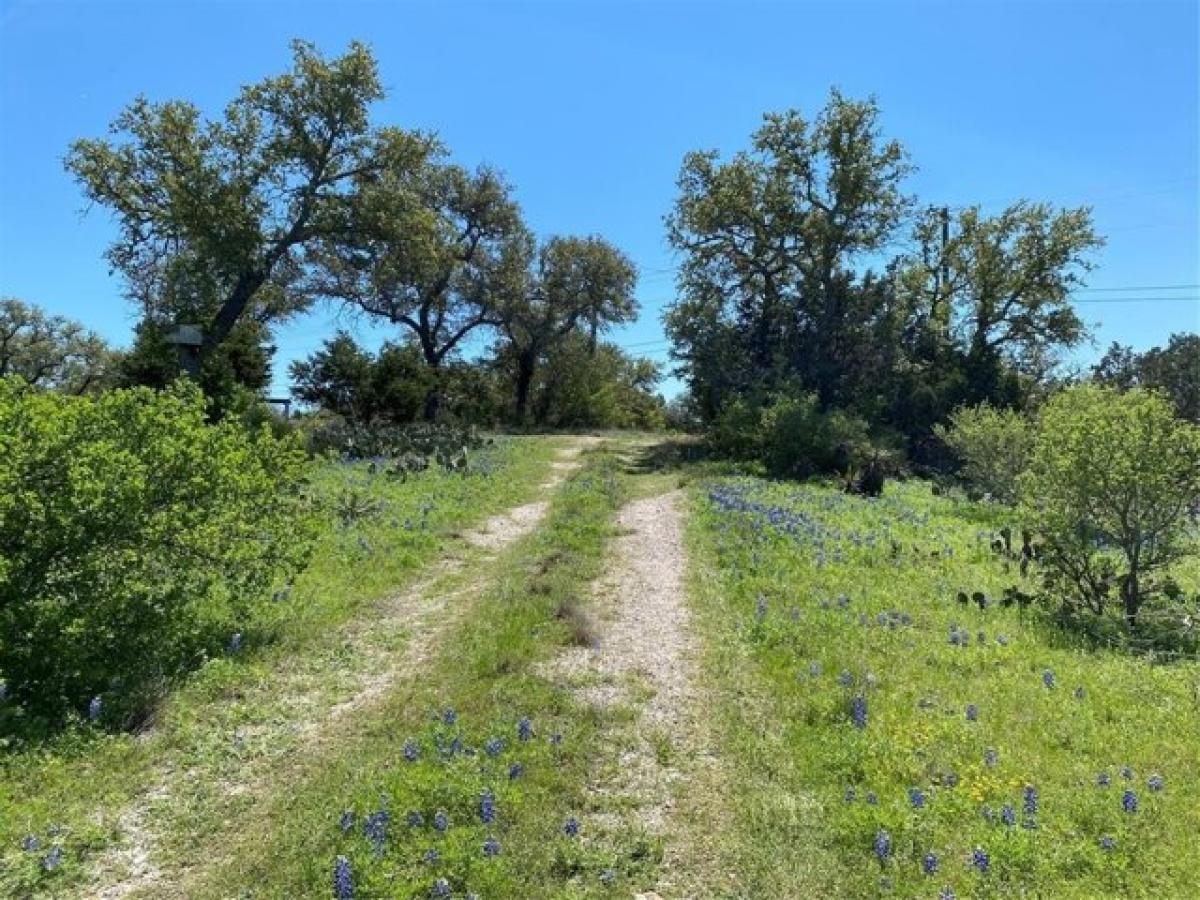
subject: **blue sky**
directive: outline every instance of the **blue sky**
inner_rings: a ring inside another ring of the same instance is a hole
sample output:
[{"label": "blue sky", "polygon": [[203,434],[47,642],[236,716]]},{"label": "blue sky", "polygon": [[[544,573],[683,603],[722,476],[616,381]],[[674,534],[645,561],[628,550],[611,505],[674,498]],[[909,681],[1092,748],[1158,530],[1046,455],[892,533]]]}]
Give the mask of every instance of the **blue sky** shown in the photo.
[{"label": "blue sky", "polygon": [[[291,37],[311,39],[331,55],[356,38],[374,47],[390,97],[376,109],[376,122],[436,130],[463,164],[489,162],[507,172],[532,227],[539,233],[600,233],[624,249],[641,267],[642,318],[616,340],[663,361],[667,355],[658,314],[672,296],[674,260],[665,242],[662,217],[670,208],[681,157],[694,148],[740,149],[764,112],[792,107],[815,113],[834,84],[852,96],[877,95],[886,132],[905,143],[919,169],[909,187],[927,203],[958,205],[981,201],[991,211],[1018,197],[1093,206],[1098,229],[1109,238],[1089,283],[1098,290],[1079,295],[1084,320],[1096,325],[1096,346],[1076,355],[1087,362],[1113,339],[1147,348],[1179,330],[1200,331],[1200,122],[1198,118],[1198,3],[1188,2],[847,2],[827,3],[539,2],[535,3],[249,2],[0,0],[0,291],[83,321],[120,346],[128,342],[135,316],[102,255],[115,230],[103,209],[82,216],[83,199],[60,163],[70,140],[101,135],[122,106],[140,92],[154,99],[186,98],[216,113],[241,85],[286,68]],[[275,391],[286,391],[285,362],[315,349],[334,327],[334,310],[319,310],[279,332]]]}]

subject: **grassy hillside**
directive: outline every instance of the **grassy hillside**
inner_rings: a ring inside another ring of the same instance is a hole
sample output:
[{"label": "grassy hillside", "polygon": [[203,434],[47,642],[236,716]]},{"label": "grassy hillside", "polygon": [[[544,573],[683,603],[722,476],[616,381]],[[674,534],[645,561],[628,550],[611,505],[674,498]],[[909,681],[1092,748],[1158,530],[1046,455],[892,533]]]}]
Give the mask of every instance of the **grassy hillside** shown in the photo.
[{"label": "grassy hillside", "polygon": [[1021,582],[1016,567],[989,546],[1005,522],[1003,509],[935,497],[922,482],[893,485],[879,501],[854,498],[827,489],[742,478],[711,481],[695,495],[693,531],[697,600],[709,645],[708,668],[723,699],[717,724],[730,785],[719,868],[739,873],[729,893],[744,896],[1011,897],[1196,896],[1200,824],[1200,663],[1166,663],[1074,647],[1029,611],[1002,603],[1004,588]]}]

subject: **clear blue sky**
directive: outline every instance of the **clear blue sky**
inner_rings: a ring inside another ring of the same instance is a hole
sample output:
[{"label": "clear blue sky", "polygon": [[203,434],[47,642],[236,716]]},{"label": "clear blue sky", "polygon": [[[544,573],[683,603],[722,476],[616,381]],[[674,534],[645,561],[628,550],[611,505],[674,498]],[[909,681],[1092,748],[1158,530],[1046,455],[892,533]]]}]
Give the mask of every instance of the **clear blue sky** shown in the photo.
[{"label": "clear blue sky", "polygon": [[[1098,348],[1116,339],[1144,349],[1181,330],[1200,331],[1200,288],[1149,292],[1143,286],[1200,284],[1198,3],[1194,2],[1117,2],[641,3],[275,2],[73,2],[0,0],[0,295],[14,295],[83,321],[119,345],[128,343],[135,315],[101,256],[114,231],[103,209],[82,217],[83,199],[60,163],[71,139],[101,135],[122,106],[140,92],[154,99],[187,98],[216,113],[241,85],[286,68],[291,37],[311,39],[332,55],[357,38],[374,47],[390,97],[377,108],[377,122],[436,130],[465,165],[486,161],[506,170],[531,225],[540,233],[601,233],[622,247],[641,266],[642,319],[617,338],[663,360],[659,313],[672,294],[672,259],[661,219],[671,206],[680,159],[691,148],[742,148],[764,111],[795,107],[814,113],[833,84],[854,96],[877,94],[888,133],[904,142],[920,169],[910,187],[929,203],[956,205],[979,201],[992,210],[1017,197],[1094,206],[1098,229],[1109,238],[1090,285],[1132,289],[1079,295],[1091,300],[1172,296],[1178,300],[1092,303],[1078,307],[1096,328]],[[313,350],[331,330],[332,311],[320,311],[280,331],[275,390],[285,391],[284,362]]]}]

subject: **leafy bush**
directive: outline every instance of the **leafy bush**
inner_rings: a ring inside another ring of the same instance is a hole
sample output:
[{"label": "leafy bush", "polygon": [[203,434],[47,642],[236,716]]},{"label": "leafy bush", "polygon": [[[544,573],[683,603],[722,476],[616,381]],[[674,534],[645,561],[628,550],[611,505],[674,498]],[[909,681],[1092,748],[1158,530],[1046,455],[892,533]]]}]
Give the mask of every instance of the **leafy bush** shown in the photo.
[{"label": "leafy bush", "polygon": [[772,396],[764,404],[742,398],[728,404],[714,422],[709,438],[715,450],[734,457],[760,459],[772,474],[784,477],[805,477],[815,473],[856,471],[872,457],[867,425],[863,420],[839,410],[822,411],[814,394]]},{"label": "leafy bush", "polygon": [[961,407],[951,415],[951,427],[935,426],[934,431],[954,452],[962,463],[962,475],[973,487],[1006,503],[1015,503],[1018,493],[1017,478],[1027,467],[1037,433],[1033,423],[1020,412],[980,404],[972,407]]},{"label": "leafy bush", "polygon": [[1136,626],[1143,603],[1169,587],[1164,575],[1168,567],[1185,553],[1192,507],[1200,496],[1200,428],[1175,418],[1169,402],[1160,395],[1138,389],[1122,394],[1110,389],[1086,385],[1063,391],[1044,408],[1029,470],[1020,480],[1022,502],[1029,517],[1046,543],[1044,558],[1052,587],[1066,591],[1065,601],[1103,615],[1116,588],[1127,624]]},{"label": "leafy bush", "polygon": [[323,426],[313,433],[310,442],[313,451],[319,453],[333,452],[347,460],[370,460],[380,463],[387,462],[387,472],[399,475],[421,471],[434,464],[451,471],[467,471],[472,453],[492,443],[472,427],[443,424],[377,425],[367,426],[340,422]]},{"label": "leafy bush", "polygon": [[0,380],[0,675],[7,683],[7,716],[33,716],[52,724],[82,713],[113,724],[127,724],[163,685],[210,653],[221,651],[241,629],[272,584],[302,566],[315,526],[303,490],[307,469],[305,454],[294,440],[277,440],[265,428],[253,434],[234,421],[209,426],[201,390],[182,381],[161,394],[141,387],[85,398],[35,392],[17,380]]}]

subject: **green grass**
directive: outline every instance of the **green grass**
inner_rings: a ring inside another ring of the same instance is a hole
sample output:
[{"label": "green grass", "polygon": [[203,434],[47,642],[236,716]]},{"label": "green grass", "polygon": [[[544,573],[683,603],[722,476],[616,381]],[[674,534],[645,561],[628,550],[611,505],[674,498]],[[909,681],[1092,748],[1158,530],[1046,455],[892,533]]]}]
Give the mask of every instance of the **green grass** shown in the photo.
[{"label": "green grass", "polygon": [[[48,742],[31,746],[8,746],[0,755],[0,895],[64,892],[84,875],[87,857],[117,837],[117,817],[134,796],[152,786],[161,768],[194,769],[212,774],[240,765],[248,752],[277,753],[280,746],[242,747],[231,738],[238,727],[285,723],[291,714],[277,688],[281,670],[293,686],[336,692],[355,663],[346,656],[343,625],[369,611],[371,604],[403,587],[429,562],[448,549],[462,530],[533,495],[560,440],[543,438],[502,438],[489,453],[488,473],[464,477],[433,470],[403,481],[370,474],[366,465],[324,465],[318,470],[313,491],[329,505],[328,526],[306,571],[259,618],[245,624],[243,649],[236,655],[209,661],[165,698],[150,735],[104,734],[86,728],[67,732]],[[351,490],[369,499],[377,512],[344,526],[336,517],[337,500]],[[64,847],[63,865],[50,873],[41,862],[53,845]],[[25,836],[34,835],[42,846],[34,852],[21,849]]]},{"label": "green grass", "polygon": [[[610,453],[590,453],[584,468],[556,495],[544,527],[510,547],[498,561],[494,585],[477,600],[418,678],[403,682],[381,706],[347,732],[335,752],[295,773],[288,789],[269,804],[248,813],[231,845],[212,849],[225,859],[213,874],[187,887],[189,897],[290,897],[328,894],[337,856],[347,857],[360,896],[427,897],[438,878],[445,878],[458,898],[473,890],[485,897],[628,896],[630,880],[654,864],[655,850],[641,835],[631,833],[602,843],[590,839],[588,781],[602,736],[612,725],[603,714],[574,700],[567,689],[542,672],[538,664],[575,640],[564,610],[586,603],[592,580],[600,573],[612,531],[612,516],[626,493],[618,464]],[[362,825],[383,810],[390,821],[377,851]],[[481,821],[480,796],[485,790],[494,794],[498,816],[492,824]],[[578,838],[563,834],[563,824],[573,816],[583,823]],[[442,835],[431,825],[439,809],[446,813],[451,827]],[[491,858],[482,850],[488,837],[498,841],[501,853]],[[518,722],[527,717],[533,737],[521,741]],[[352,812],[354,825],[344,833],[339,820],[344,811]],[[504,742],[494,757],[483,749],[493,737]],[[408,826],[409,812],[420,813],[422,825]],[[404,758],[408,743],[418,751],[416,762]],[[463,740],[463,750],[447,752],[455,737]],[[518,778],[508,777],[513,763],[524,767]],[[452,725],[444,718],[447,708],[457,713]],[[437,861],[425,861],[428,850],[437,851]]]},{"label": "green grass", "polygon": [[[880,502],[851,498],[822,487],[775,484],[754,478],[713,481],[763,508],[722,510],[702,487],[694,492],[690,538],[695,568],[691,582],[706,650],[705,676],[714,694],[712,727],[718,737],[723,793],[708,821],[722,822],[711,870],[737,874],[707,896],[936,897],[946,887],[963,897],[1194,897],[1200,862],[1200,666],[1194,661],[1164,665],[1110,651],[1087,651],[1066,641],[1035,613],[995,603],[1021,576],[987,546],[993,530],[1007,523],[999,509],[933,496],[925,483],[892,484]],[[795,537],[762,523],[771,508],[800,514]],[[993,601],[986,609],[955,602],[958,590],[985,592]],[[854,696],[866,697],[869,721],[862,730],[851,723]],[[881,862],[873,849],[880,830],[890,835],[891,853]],[[1026,785],[1037,789],[1037,815],[1023,812]],[[989,854],[987,874],[970,865],[976,847]],[[1122,793],[1136,791],[1138,812],[1123,812]],[[921,862],[927,853],[937,854],[937,873],[925,876]],[[966,647],[950,644],[954,624],[971,636]],[[998,817],[1011,804],[1018,823],[1010,828]],[[1161,793],[1147,788],[1152,773],[1165,778]],[[913,808],[911,789],[924,792],[924,808]],[[967,721],[968,704],[978,707],[978,721]],[[1101,849],[1103,835],[1115,839],[1114,849]],[[1096,785],[1100,772],[1109,774],[1110,787]]]}]

